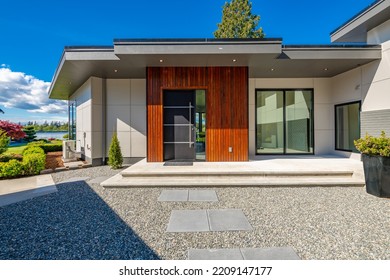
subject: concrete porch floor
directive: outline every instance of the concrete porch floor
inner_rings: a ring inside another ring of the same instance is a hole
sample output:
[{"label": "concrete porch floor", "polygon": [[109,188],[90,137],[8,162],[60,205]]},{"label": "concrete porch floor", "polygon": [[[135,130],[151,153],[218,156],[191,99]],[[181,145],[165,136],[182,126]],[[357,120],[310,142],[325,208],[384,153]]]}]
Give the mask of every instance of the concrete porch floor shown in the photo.
[{"label": "concrete porch floor", "polygon": [[295,157],[264,157],[261,159],[251,160],[247,162],[195,162],[190,166],[165,166],[164,163],[148,163],[145,159],[131,166],[120,173],[100,184],[105,187],[132,187],[151,186],[155,187],[178,186],[254,186],[339,186],[364,186],[364,178],[362,162],[354,159],[343,158],[332,156],[315,156]]}]

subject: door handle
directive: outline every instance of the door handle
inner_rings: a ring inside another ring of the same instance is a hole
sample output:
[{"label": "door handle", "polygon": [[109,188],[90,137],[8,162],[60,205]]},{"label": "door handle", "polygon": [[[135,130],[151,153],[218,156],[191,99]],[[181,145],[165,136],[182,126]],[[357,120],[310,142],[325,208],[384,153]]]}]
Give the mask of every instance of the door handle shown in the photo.
[{"label": "door handle", "polygon": [[189,103],[189,127],[188,125],[189,129],[189,148],[191,148],[191,144],[192,145],[191,143],[192,141],[191,137],[192,123],[192,112],[191,107],[192,105],[190,101]]}]

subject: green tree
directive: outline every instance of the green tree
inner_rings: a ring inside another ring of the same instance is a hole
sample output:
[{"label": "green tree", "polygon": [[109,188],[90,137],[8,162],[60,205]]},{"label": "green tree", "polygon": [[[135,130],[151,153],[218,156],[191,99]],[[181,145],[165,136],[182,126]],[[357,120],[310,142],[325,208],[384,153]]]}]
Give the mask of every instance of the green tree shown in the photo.
[{"label": "green tree", "polygon": [[122,155],[119,141],[117,137],[117,135],[114,131],[111,141],[111,143],[109,149],[109,156],[108,163],[111,168],[116,169],[121,168],[122,166],[123,161],[123,157]]},{"label": "green tree", "polygon": [[218,28],[214,33],[215,38],[263,38],[264,34],[261,27],[257,29],[260,20],[260,16],[252,14],[252,3],[247,0],[231,0],[231,2],[225,2],[223,8],[223,12],[222,19],[221,23],[217,24]]},{"label": "green tree", "polygon": [[36,138],[36,132],[34,128],[34,126],[30,125],[29,126],[25,126],[23,129],[24,133],[25,131],[26,137],[24,138],[27,142],[31,142],[35,140]]},{"label": "green tree", "polygon": [[1,154],[7,151],[10,140],[5,131],[0,129],[0,154]]}]

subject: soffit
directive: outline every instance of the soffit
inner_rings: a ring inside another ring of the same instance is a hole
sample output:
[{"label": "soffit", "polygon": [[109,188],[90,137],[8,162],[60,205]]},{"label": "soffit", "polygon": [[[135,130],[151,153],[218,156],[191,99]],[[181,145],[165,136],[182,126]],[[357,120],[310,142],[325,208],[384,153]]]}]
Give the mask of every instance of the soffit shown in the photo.
[{"label": "soffit", "polygon": [[[205,49],[196,53],[176,53],[177,49],[167,48],[154,49],[155,54],[148,50],[143,53],[117,54],[113,48],[66,48],[53,80],[52,85],[49,91],[50,98],[61,99],[67,99],[91,76],[103,78],[117,79],[128,78],[146,78],[146,67],[175,66],[187,67],[194,66],[249,66],[249,78],[284,78],[331,77],[381,58],[381,46],[352,47],[329,47],[321,46],[313,47],[291,46],[280,46],[276,54],[276,47],[272,52],[268,47],[259,52],[255,50],[256,46],[250,46],[240,53],[235,50],[239,47],[228,49],[225,44],[223,48],[224,53],[205,53]],[[217,50],[221,51],[217,45]]]},{"label": "soffit", "polygon": [[361,42],[359,43],[367,42],[367,32],[372,29],[378,26],[386,21],[390,19],[390,0],[381,0],[377,1],[367,8],[358,14],[331,33],[331,42]]}]

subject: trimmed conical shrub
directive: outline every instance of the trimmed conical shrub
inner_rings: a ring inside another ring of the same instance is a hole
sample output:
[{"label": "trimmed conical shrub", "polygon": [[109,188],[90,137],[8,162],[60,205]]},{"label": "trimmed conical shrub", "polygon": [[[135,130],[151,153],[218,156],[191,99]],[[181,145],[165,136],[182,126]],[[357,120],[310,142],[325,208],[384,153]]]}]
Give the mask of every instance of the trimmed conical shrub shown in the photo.
[{"label": "trimmed conical shrub", "polygon": [[123,156],[122,155],[119,141],[117,137],[117,135],[114,131],[111,141],[111,143],[109,149],[109,157],[108,162],[109,166],[113,169],[117,169],[122,167],[123,160]]}]

